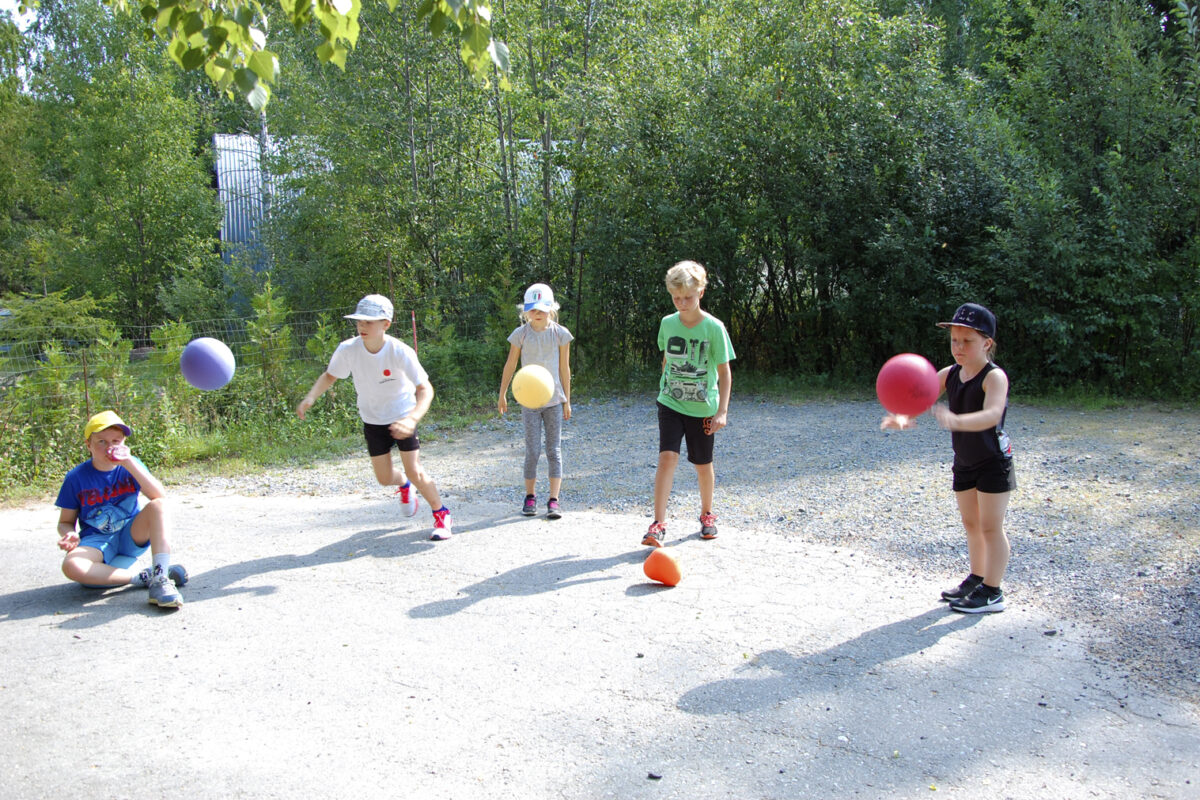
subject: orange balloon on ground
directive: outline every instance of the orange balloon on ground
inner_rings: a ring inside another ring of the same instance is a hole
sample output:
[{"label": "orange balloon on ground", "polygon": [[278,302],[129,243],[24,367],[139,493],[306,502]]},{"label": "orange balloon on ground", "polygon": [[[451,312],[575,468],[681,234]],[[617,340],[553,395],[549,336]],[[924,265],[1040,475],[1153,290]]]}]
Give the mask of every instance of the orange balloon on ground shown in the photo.
[{"label": "orange balloon on ground", "polygon": [[681,570],[678,562],[674,556],[668,553],[665,548],[655,548],[645,560],[643,568],[646,576],[653,580],[669,586],[676,586],[681,578]]}]

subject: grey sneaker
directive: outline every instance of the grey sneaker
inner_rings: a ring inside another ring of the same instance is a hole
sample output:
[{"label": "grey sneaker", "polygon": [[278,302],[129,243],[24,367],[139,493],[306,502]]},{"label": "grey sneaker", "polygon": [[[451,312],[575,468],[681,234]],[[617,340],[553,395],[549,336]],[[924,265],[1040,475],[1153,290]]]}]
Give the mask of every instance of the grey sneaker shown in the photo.
[{"label": "grey sneaker", "polygon": [[[171,564],[168,570],[168,576],[172,583],[177,587],[183,587],[188,583],[189,575],[185,567],[179,564]],[[148,587],[152,581],[152,571],[149,567],[140,571],[136,577],[131,581],[131,585],[137,587]]]},{"label": "grey sneaker", "polygon": [[556,499],[549,499],[547,506],[547,518],[553,520],[561,518],[562,512],[558,502]]},{"label": "grey sneaker", "polygon": [[183,599],[181,595],[169,579],[159,570],[156,570],[149,585],[148,602],[164,608],[180,608],[183,604]]},{"label": "grey sneaker", "polygon": [[700,533],[701,538],[707,540],[715,539],[718,534],[716,526],[717,516],[711,512],[705,512],[700,515],[701,530]]},{"label": "grey sneaker", "polygon": [[530,494],[525,497],[523,503],[522,514],[525,516],[533,516],[537,514],[536,505],[536,498],[534,494]]}]

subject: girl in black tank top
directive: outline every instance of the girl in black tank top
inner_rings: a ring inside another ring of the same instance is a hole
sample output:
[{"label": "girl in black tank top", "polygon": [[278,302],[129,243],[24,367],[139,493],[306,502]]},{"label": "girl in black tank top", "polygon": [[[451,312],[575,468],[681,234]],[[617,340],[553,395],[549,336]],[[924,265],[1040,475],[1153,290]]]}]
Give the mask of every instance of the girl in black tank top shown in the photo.
[{"label": "girl in black tank top", "polygon": [[[998,425],[982,431],[951,431],[955,467],[974,467],[996,458],[1011,458],[1011,448],[1003,428],[1007,410],[1006,404]],[[998,367],[989,361],[975,377],[964,383],[961,379],[961,364],[950,367],[945,379],[945,389],[949,410],[955,414],[963,414],[983,410],[985,395],[982,385],[987,374]]]},{"label": "girl in black tank top", "polygon": [[[952,320],[938,325],[950,329],[951,351],[955,364],[939,371],[940,390],[947,394],[948,405],[935,405],[931,412],[941,426],[950,431],[954,453],[953,490],[967,537],[970,573],[958,586],[941,593],[951,610],[966,613],[990,613],[1004,610],[1006,601],[1000,587],[1011,549],[1002,524],[1011,492],[1016,486],[1010,445],[1003,429],[1007,412],[1008,376],[992,362],[996,328],[995,316],[985,307],[970,303],[958,307]],[[880,424],[882,428],[906,429],[914,426],[915,421],[889,413]]]}]

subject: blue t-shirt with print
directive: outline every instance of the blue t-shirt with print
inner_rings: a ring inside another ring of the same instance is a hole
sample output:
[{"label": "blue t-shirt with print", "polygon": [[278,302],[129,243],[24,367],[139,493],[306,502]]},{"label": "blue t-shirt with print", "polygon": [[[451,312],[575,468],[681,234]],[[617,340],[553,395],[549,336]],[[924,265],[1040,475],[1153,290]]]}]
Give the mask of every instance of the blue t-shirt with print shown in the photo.
[{"label": "blue t-shirt with print", "polygon": [[[97,469],[90,459],[76,466],[66,475],[56,501],[58,508],[77,510],[81,537],[92,534],[112,534],[120,531],[139,511],[140,485],[124,467],[118,464],[114,469],[106,472]],[[142,465],[136,457],[131,455],[131,459]]]}]

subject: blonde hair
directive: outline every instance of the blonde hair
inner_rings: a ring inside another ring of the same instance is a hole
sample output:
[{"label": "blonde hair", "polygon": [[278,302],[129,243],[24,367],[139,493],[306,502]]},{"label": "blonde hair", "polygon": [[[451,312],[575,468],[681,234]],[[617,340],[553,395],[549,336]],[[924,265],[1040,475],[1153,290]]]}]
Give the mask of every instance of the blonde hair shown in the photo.
[{"label": "blonde hair", "polygon": [[707,273],[705,267],[695,261],[685,260],[679,262],[667,271],[665,278],[665,283],[668,290],[704,290],[707,285]]},{"label": "blonde hair", "polygon": [[[530,312],[524,310],[523,304],[520,304],[516,307],[519,313],[519,318],[521,322],[527,324],[530,319]],[[560,308],[560,304],[556,301],[552,309],[546,312],[550,321],[558,322],[558,312]]]}]

